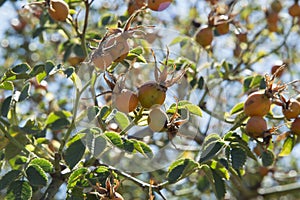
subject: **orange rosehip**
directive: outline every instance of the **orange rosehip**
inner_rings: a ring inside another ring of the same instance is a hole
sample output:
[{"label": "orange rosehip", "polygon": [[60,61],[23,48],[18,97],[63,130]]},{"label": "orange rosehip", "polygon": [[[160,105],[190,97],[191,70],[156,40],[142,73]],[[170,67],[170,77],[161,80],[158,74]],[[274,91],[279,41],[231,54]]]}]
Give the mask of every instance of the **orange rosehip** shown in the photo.
[{"label": "orange rosehip", "polygon": [[290,119],[298,117],[298,116],[300,113],[300,102],[296,101],[298,100],[292,99],[290,101],[286,103],[287,104],[282,107],[283,116],[284,114],[285,118],[289,120]]},{"label": "orange rosehip", "polygon": [[293,134],[300,135],[300,118],[299,117],[297,118],[292,122],[291,127],[291,131]]},{"label": "orange rosehip", "polygon": [[166,96],[167,87],[164,86],[158,83],[153,81],[150,81],[145,83],[138,88],[138,99],[142,107],[146,108],[150,108],[155,105],[161,105],[164,103]]},{"label": "orange rosehip", "polygon": [[269,98],[263,93],[259,92],[255,92],[248,96],[248,97],[244,104],[244,113],[248,116],[263,116],[267,114],[268,114],[269,110],[270,110],[271,102]]},{"label": "orange rosehip", "polygon": [[62,0],[51,0],[50,3],[48,10],[48,12],[51,18],[57,21],[65,21],[67,18],[69,14],[69,7],[67,3]]},{"label": "orange rosehip", "polygon": [[267,131],[267,124],[264,118],[260,116],[252,116],[247,122],[246,127],[246,131],[247,135],[253,138],[257,138],[262,137],[264,136],[264,132]]},{"label": "orange rosehip", "polygon": [[132,91],[127,89],[123,89],[119,94],[115,94],[113,98],[113,101],[116,108],[120,111],[124,113],[128,113],[131,112],[136,109],[136,108],[138,104],[138,99],[136,94]]},{"label": "orange rosehip", "polygon": [[148,8],[149,8],[154,11],[162,11],[169,7],[172,2],[172,0],[148,0]]}]

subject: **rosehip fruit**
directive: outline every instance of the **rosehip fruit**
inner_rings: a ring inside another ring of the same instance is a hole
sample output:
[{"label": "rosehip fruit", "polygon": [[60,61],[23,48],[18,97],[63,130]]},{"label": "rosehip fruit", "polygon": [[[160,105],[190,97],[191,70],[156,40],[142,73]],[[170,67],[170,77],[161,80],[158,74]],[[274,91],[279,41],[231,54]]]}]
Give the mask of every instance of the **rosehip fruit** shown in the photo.
[{"label": "rosehip fruit", "polygon": [[148,8],[149,8],[154,11],[162,11],[169,7],[169,6],[172,2],[172,0],[148,0]]},{"label": "rosehip fruit", "polygon": [[216,30],[219,35],[223,35],[228,33],[229,31],[229,23],[224,21],[224,22],[217,25],[216,26]]},{"label": "rosehip fruit", "polygon": [[101,200],[124,200],[124,199],[121,194],[117,193],[119,192],[114,192],[114,196],[112,197],[102,197]]},{"label": "rosehip fruit", "polygon": [[282,110],[283,114],[285,117],[285,118],[289,120],[289,119],[296,118],[300,113],[300,102],[296,101],[298,100],[292,99],[284,106],[283,106]]},{"label": "rosehip fruit", "polygon": [[195,38],[196,42],[202,46],[202,47],[206,47],[210,45],[211,45],[211,44],[213,40],[213,32],[211,27],[207,27],[203,28],[199,29],[199,30],[196,34]]},{"label": "rosehip fruit", "polygon": [[142,107],[146,108],[150,108],[155,105],[161,105],[164,103],[166,96],[167,87],[164,86],[158,83],[153,81],[150,81],[145,83],[138,88],[138,99]]},{"label": "rosehip fruit", "polygon": [[136,109],[136,108],[138,104],[138,98],[136,94],[132,91],[127,89],[123,89],[119,94],[114,94],[113,101],[116,108],[120,111],[124,113],[128,113],[131,112]]},{"label": "rosehip fruit", "polygon": [[48,8],[48,12],[51,18],[57,21],[65,21],[67,18],[69,14],[69,7],[67,3],[62,0],[51,0],[50,3],[50,7]]},{"label": "rosehip fruit", "polygon": [[263,93],[259,92],[255,92],[248,96],[248,97],[244,104],[244,113],[248,116],[263,116],[267,114],[268,114],[269,110],[270,110],[271,102],[269,98]]},{"label": "rosehip fruit", "polygon": [[291,127],[291,131],[293,134],[300,135],[300,118],[297,118],[292,122]]},{"label": "rosehip fruit", "polygon": [[125,59],[127,56],[130,50],[129,43],[128,45],[127,39],[123,33],[120,34],[110,39],[109,40],[105,46],[105,47],[109,49],[105,50],[105,53],[109,54],[112,58],[114,62],[119,62]]},{"label": "rosehip fruit", "polygon": [[267,124],[264,118],[260,116],[252,116],[247,122],[246,127],[246,131],[247,135],[253,138],[256,138],[263,137],[265,131],[267,131]]},{"label": "rosehip fruit", "polygon": [[288,8],[288,13],[291,15],[289,16],[295,17],[300,16],[300,6],[296,3],[293,4],[293,5]]},{"label": "rosehip fruit", "polygon": [[152,131],[157,132],[163,131],[164,127],[165,129],[166,124],[168,121],[168,117],[166,113],[158,107],[154,107],[156,108],[151,109],[148,116],[148,125],[149,127]]}]

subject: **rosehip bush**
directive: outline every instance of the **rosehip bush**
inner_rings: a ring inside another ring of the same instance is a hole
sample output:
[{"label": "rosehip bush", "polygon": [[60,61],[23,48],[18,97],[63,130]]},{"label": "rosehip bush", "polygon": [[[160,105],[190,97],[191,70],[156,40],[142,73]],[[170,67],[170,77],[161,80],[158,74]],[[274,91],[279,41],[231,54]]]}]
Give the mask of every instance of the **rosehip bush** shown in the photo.
[{"label": "rosehip bush", "polygon": [[12,1],[2,0],[0,6],[2,21],[0,63],[0,199],[126,199],[299,199],[300,184],[297,175],[299,171],[298,155],[300,128],[300,112],[299,93],[300,89],[299,46],[300,7],[298,0],[238,1],[216,0],[194,1],[164,0],[121,0],[115,1],[67,0]]}]

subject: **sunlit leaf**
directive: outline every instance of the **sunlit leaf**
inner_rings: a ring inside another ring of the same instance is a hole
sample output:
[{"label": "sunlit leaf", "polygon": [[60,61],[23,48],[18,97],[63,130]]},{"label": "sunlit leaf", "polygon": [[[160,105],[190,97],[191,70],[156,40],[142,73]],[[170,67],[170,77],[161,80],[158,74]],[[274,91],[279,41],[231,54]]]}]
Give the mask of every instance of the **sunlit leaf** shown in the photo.
[{"label": "sunlit leaf", "polygon": [[48,181],[48,178],[44,170],[38,165],[34,164],[30,164],[27,168],[26,170],[26,174],[27,178],[29,181],[31,185],[36,186],[46,186]]},{"label": "sunlit leaf", "polygon": [[116,121],[122,130],[127,127],[130,123],[130,121],[127,116],[127,115],[121,112],[117,112],[114,117]]},{"label": "sunlit leaf", "polygon": [[289,155],[293,149],[293,148],[295,144],[295,138],[290,136],[285,139],[287,140],[285,140],[280,153],[279,152],[278,156],[283,157]]},{"label": "sunlit leaf", "polygon": [[32,164],[37,165],[41,167],[45,172],[49,173],[53,172],[54,169],[52,163],[49,161],[43,158],[36,158],[32,160],[31,159],[30,164]]},{"label": "sunlit leaf", "polygon": [[199,164],[194,161],[194,160],[187,158],[185,159],[181,159],[176,161],[172,163],[168,170],[167,178],[170,183],[173,183],[178,181],[178,180],[183,178],[189,175],[197,169],[199,168]]},{"label": "sunlit leaf", "polygon": [[7,194],[5,198],[7,200],[12,200],[10,199],[19,200],[30,200],[32,197],[32,188],[28,182],[27,181],[19,180],[11,183],[8,189]]}]

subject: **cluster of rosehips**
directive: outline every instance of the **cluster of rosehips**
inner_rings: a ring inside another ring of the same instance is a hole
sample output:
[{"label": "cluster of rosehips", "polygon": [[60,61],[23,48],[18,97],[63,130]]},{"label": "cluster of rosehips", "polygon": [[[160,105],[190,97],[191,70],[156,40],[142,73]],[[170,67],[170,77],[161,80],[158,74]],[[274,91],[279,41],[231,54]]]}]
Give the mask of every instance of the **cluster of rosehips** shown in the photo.
[{"label": "cluster of rosehips", "polygon": [[274,88],[272,88],[272,83],[267,86],[266,90],[262,91],[255,92],[249,95],[244,104],[244,113],[251,118],[249,118],[246,124],[246,132],[250,137],[255,138],[264,138],[271,133],[268,132],[267,124],[266,119],[265,121],[264,116],[268,114],[270,110],[272,102],[273,103],[282,107],[282,112],[286,120],[290,121],[290,120],[294,119],[291,125],[291,133],[298,135],[300,134],[300,116],[299,118],[300,112],[300,98],[296,99],[292,99],[286,100],[281,93],[285,89],[285,85],[277,86]]},{"label": "cluster of rosehips", "polygon": [[[234,16],[230,13],[228,5],[224,4],[215,4],[215,2],[211,2],[214,6],[212,10],[208,16],[208,25],[199,28],[195,35],[195,39],[198,44],[205,48],[206,47],[210,46],[213,40],[215,35],[223,35],[227,34],[230,30],[230,25],[231,23],[235,24],[235,28],[236,27],[240,26],[233,20]],[[238,30],[238,34],[237,34],[239,41],[243,42],[247,42],[246,35],[246,34],[242,32],[239,28]]]}]

